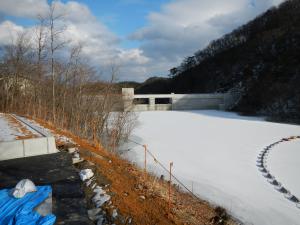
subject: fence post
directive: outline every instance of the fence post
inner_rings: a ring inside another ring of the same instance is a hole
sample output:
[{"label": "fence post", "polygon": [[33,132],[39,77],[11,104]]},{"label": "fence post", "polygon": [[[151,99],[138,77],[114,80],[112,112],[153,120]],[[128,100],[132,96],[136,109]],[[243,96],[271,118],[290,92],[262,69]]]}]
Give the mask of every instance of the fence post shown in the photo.
[{"label": "fence post", "polygon": [[143,145],[144,149],[144,173],[146,179],[147,167],[147,146],[145,145]]},{"label": "fence post", "polygon": [[93,127],[93,140],[95,147],[97,147],[97,143],[96,132],[96,124],[95,120],[92,121]]},{"label": "fence post", "polygon": [[116,148],[116,143],[117,135],[117,131],[118,130],[114,129],[113,128],[111,137],[112,141],[112,150],[115,154]]},{"label": "fence post", "polygon": [[193,180],[192,183],[192,194],[194,194],[193,187]]},{"label": "fence post", "polygon": [[172,172],[173,162],[170,162],[169,178],[169,197],[168,201],[169,199],[168,206],[168,216],[170,216],[171,210],[171,186]]}]

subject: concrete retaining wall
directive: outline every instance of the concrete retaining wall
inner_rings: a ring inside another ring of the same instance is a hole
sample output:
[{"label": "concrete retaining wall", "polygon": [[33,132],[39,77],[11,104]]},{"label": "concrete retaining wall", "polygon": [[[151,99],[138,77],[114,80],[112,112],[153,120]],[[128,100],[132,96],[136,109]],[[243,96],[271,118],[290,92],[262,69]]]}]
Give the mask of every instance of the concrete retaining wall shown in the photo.
[{"label": "concrete retaining wall", "polygon": [[[135,111],[151,111],[158,110],[162,111],[167,110],[186,110],[209,109],[226,110],[228,105],[231,99],[228,93],[198,94],[150,94],[140,95],[142,94],[134,95],[134,88],[123,88],[122,91],[124,106],[124,110],[126,111],[130,110]],[[135,104],[133,99],[148,99],[148,104]],[[156,104],[155,101],[157,99],[169,99],[169,104]]]},{"label": "concrete retaining wall", "polygon": [[55,140],[54,137],[42,137],[40,138],[35,138],[29,139],[19,140],[4,142],[0,142],[0,161],[5,160],[19,158],[32,156],[48,154],[59,152],[56,148]]}]

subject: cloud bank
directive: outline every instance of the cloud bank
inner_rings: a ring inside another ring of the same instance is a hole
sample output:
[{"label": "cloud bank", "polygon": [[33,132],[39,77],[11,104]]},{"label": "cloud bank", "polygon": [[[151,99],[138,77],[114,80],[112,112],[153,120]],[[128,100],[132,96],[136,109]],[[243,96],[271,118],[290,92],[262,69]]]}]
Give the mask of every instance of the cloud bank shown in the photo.
[{"label": "cloud bank", "polygon": [[154,12],[148,15],[148,24],[134,33],[130,35],[129,39],[137,40],[142,42],[140,49],[142,49],[146,57],[161,62],[158,67],[165,68],[170,68],[179,64],[185,56],[191,55],[198,50],[203,48],[212,40],[220,37],[252,19],[272,6],[278,5],[282,0],[194,0],[177,0],[163,6],[160,12]]},{"label": "cloud bank", "polygon": [[[62,37],[69,42],[67,47],[71,47],[80,43],[83,47],[83,53],[86,58],[90,60],[93,65],[98,66],[105,71],[114,63],[120,66],[120,80],[131,80],[142,81],[151,76],[158,76],[167,75],[170,68],[179,64],[183,58],[206,46],[211,41],[219,37],[252,19],[272,6],[276,6],[284,0],[174,0],[169,3],[162,5],[160,11],[151,13],[147,15],[147,24],[128,36],[129,40],[139,41],[140,45],[138,48],[127,49],[120,47],[122,40],[103,23],[96,18],[87,5],[74,1],[60,2],[62,1],[53,1],[56,12],[64,15],[63,20],[65,27],[65,31]],[[9,0],[11,1],[0,0],[0,15],[6,15],[28,19],[34,19],[41,15],[47,15],[50,6],[46,0]],[[21,32],[34,29],[32,27],[25,27],[8,20],[0,20],[0,45],[8,44]]]}]

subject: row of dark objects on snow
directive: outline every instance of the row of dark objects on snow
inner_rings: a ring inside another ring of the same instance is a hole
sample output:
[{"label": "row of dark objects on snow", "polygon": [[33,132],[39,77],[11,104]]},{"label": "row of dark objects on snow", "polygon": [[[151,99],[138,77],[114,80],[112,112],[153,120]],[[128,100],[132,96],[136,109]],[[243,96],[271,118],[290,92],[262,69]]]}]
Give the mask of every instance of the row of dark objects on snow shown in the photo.
[{"label": "row of dark objects on snow", "polygon": [[273,185],[276,190],[284,195],[285,198],[292,202],[296,204],[296,207],[300,209],[300,201],[295,195],[291,194],[289,190],[286,188],[278,181],[275,178],[270,172],[267,168],[267,157],[273,147],[281,143],[294,140],[296,139],[300,139],[300,136],[293,136],[288,138],[284,138],[265,147],[259,154],[257,158],[256,164],[259,170],[269,183]]}]

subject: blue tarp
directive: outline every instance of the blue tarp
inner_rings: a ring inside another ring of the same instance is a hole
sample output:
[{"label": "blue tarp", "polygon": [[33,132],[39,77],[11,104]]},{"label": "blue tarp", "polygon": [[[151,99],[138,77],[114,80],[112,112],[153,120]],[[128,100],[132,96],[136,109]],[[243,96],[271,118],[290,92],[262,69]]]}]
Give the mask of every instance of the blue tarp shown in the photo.
[{"label": "blue tarp", "polygon": [[37,192],[27,193],[23,198],[16,198],[11,195],[11,189],[4,189],[0,190],[0,224],[3,225],[53,225],[55,221],[56,217],[51,214],[43,217],[35,211],[33,209],[49,197],[49,195],[52,191],[50,186],[37,186]]}]

